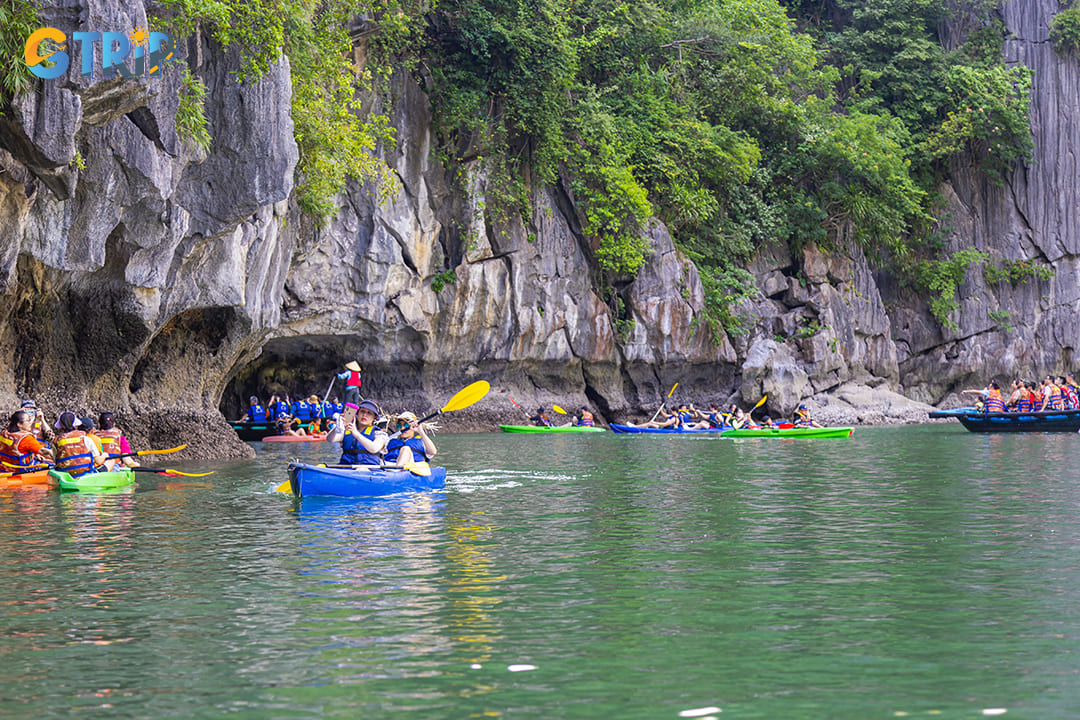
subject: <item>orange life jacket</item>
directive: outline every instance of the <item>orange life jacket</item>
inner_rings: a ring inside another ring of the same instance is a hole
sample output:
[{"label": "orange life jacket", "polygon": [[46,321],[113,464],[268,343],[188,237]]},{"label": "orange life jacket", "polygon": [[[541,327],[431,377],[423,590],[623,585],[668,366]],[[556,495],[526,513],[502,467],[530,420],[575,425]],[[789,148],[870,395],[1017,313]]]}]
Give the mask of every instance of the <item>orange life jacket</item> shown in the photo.
[{"label": "orange life jacket", "polygon": [[74,430],[58,437],[56,441],[56,468],[68,473],[74,477],[93,471],[93,454],[87,448],[85,439],[87,434],[79,430]]},{"label": "orange life jacket", "polygon": [[0,430],[0,464],[7,468],[24,468],[34,464],[34,453],[20,453],[17,448],[25,437],[32,436],[30,432],[19,430],[13,433],[6,429]]},{"label": "orange life jacket", "polygon": [[113,428],[106,430],[98,430],[96,434],[101,443],[102,451],[106,454],[112,456],[120,455],[122,453],[121,442],[123,435],[119,428]]}]

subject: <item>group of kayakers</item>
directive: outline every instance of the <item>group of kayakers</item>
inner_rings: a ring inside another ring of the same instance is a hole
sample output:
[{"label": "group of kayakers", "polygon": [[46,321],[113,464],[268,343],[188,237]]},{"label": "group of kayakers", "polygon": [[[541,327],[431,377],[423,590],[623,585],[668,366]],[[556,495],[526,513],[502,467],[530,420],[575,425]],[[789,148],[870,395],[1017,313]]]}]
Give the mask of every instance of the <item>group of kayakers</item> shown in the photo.
[{"label": "group of kayakers", "polygon": [[327,442],[341,442],[342,453],[339,464],[346,465],[396,465],[405,466],[428,461],[438,452],[430,436],[439,426],[430,422],[420,423],[414,413],[406,411],[384,417],[376,401],[365,399],[356,404],[346,403],[345,412],[340,416],[326,438]]},{"label": "group of kayakers", "polygon": [[1001,385],[995,380],[991,380],[986,387],[980,390],[973,389],[963,390],[961,394],[972,394],[980,396],[975,406],[978,410],[988,412],[1011,412],[1022,413],[1080,409],[1080,389],[1072,374],[1056,377],[1048,375],[1039,383],[1033,381],[1016,379],[1012,382],[1009,395],[1005,398]]},{"label": "group of kayakers", "polygon": [[[320,399],[318,395],[312,395],[295,399],[287,394],[283,396],[273,395],[264,406],[255,394],[249,397],[249,406],[238,422],[267,423],[276,425],[280,435],[307,435],[309,429],[325,432],[332,424],[335,415],[341,415],[347,407],[336,397]],[[359,399],[351,404],[356,405]]]},{"label": "group of kayakers", "polygon": [[[562,427],[576,426],[581,427],[591,427],[595,426],[595,418],[593,414],[586,406],[582,406],[576,413],[570,416],[570,422],[561,426]],[[544,407],[540,406],[534,415],[530,417],[530,422],[537,427],[559,427],[553,424]],[[562,414],[567,414],[563,410]],[[556,408],[559,406],[552,406]]]},{"label": "group of kayakers", "polygon": [[667,411],[662,409],[649,421],[637,424],[626,423],[634,427],[666,429],[684,429],[688,430],[730,428],[735,429],[745,428],[752,429],[786,427],[823,427],[815,421],[806,405],[800,403],[790,422],[778,423],[768,416],[764,416],[760,422],[753,420],[752,413],[744,411],[736,404],[731,404],[727,410],[722,410],[717,403],[710,404],[708,411],[702,411],[687,403],[682,403],[675,410]]},{"label": "group of kayakers", "polygon": [[7,426],[0,431],[0,469],[9,473],[51,467],[64,471],[73,477],[96,471],[112,471],[117,465],[137,466],[127,439],[116,423],[115,413],[108,411],[100,413],[96,422],[89,416],[79,417],[71,411],[61,412],[52,429],[33,399],[22,401],[20,409],[11,414]]}]

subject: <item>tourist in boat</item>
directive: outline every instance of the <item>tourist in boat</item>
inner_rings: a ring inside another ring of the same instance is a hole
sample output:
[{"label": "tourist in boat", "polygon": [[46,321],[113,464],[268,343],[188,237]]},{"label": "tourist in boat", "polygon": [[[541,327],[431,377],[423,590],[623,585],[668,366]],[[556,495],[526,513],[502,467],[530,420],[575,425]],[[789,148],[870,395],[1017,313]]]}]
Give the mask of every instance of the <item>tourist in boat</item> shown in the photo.
[{"label": "tourist in boat", "polygon": [[1011,385],[1011,392],[1009,398],[1005,402],[1006,410],[1009,412],[1016,412],[1023,389],[1023,383],[1019,380],[1014,380]]},{"label": "tourist in boat", "polygon": [[361,374],[361,366],[355,361],[351,361],[345,365],[346,370],[336,375],[337,378],[344,380],[346,389],[344,399],[345,403],[359,404],[360,400],[360,390],[362,385]]},{"label": "tourist in boat", "polygon": [[762,420],[761,426],[764,428],[777,428],[778,426],[771,418],[770,416],[764,416]]},{"label": "tourist in boat", "polygon": [[306,399],[301,396],[298,400],[293,402],[290,409],[291,416],[302,425],[307,425],[311,420],[311,415],[312,409]]},{"label": "tourist in boat", "polygon": [[535,415],[530,417],[530,422],[537,427],[552,427],[552,424],[543,407],[541,405],[537,410]]},{"label": "tourist in boat", "polygon": [[257,396],[253,395],[249,397],[249,406],[244,415],[240,418],[239,422],[250,422],[254,423],[267,421],[267,412],[265,407],[261,405]]},{"label": "tourist in boat", "polygon": [[[135,457],[129,456],[133,453],[128,440],[116,423],[115,414],[109,410],[99,413],[96,435],[100,441],[102,450],[114,460],[116,465],[122,464],[129,467],[136,467],[140,465]],[[125,457],[115,458],[119,455],[128,455]]]},{"label": "tourist in boat", "polygon": [[44,414],[36,405],[36,402],[32,399],[24,399],[21,404],[21,410],[25,411],[31,418],[31,431],[37,440],[43,444],[50,445],[55,438],[55,434],[50,427]]},{"label": "tourist in boat", "polygon": [[276,430],[278,435],[303,436],[307,436],[306,428],[290,415],[286,413],[278,416],[275,421]]},{"label": "tourist in boat", "polygon": [[268,417],[275,422],[281,417],[290,415],[290,404],[287,399],[275,394],[271,399],[268,409]]},{"label": "tourist in boat", "polygon": [[61,413],[54,427],[62,433],[57,438],[55,451],[56,469],[61,470],[75,477],[94,471],[95,466],[103,466],[108,458],[85,432],[79,429],[81,422],[71,411]]},{"label": "tourist in boat", "polygon": [[1077,395],[1077,388],[1071,374],[1058,378],[1058,385],[1063,397],[1064,409],[1078,409],[1080,406],[1080,396]]},{"label": "tourist in boat", "polygon": [[27,411],[19,410],[11,415],[6,429],[0,431],[0,466],[5,471],[17,470],[53,462],[53,452],[35,436],[32,430],[33,419]]},{"label": "tourist in boat", "polygon": [[1019,398],[1016,404],[1015,411],[1019,413],[1028,413],[1033,411],[1033,394],[1031,388],[1031,383],[1024,381],[1019,381]]},{"label": "tourist in boat", "polygon": [[430,423],[417,424],[417,418],[415,414],[409,411],[404,411],[395,416],[392,420],[396,437],[389,437],[386,447],[385,463],[406,466],[414,463],[427,462],[436,454],[436,447],[427,432],[435,430],[435,426]]},{"label": "tourist in boat", "polygon": [[585,427],[595,427],[595,420],[593,415],[586,406],[582,406],[579,410],[579,415],[575,425]]},{"label": "tourist in boat", "polygon": [[381,413],[376,403],[371,400],[364,400],[359,403],[354,420],[349,421],[344,428],[344,434],[341,441],[342,449],[340,464],[347,465],[381,465],[381,456],[387,448],[388,437],[385,432],[375,427],[375,423]]},{"label": "tourist in boat", "polygon": [[1063,400],[1061,392],[1051,376],[1046,376],[1042,382],[1042,403],[1040,409],[1044,411],[1059,410],[1063,410]]},{"label": "tourist in boat", "polygon": [[812,418],[810,411],[805,404],[800,404],[795,412],[792,423],[795,428],[820,428],[822,426]]},{"label": "tourist in boat", "polygon": [[981,390],[963,390],[961,394],[979,394],[982,400],[982,411],[1000,413],[1006,411],[1004,401],[1002,397],[1000,384],[995,380],[991,380],[987,386]]}]

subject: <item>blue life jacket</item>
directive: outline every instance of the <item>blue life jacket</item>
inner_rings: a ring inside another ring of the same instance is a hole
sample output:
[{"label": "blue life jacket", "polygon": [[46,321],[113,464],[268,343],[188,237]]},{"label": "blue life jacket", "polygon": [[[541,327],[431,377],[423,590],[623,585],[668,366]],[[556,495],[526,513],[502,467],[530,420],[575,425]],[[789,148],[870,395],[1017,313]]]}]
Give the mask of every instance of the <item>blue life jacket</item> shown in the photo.
[{"label": "blue life jacket", "polygon": [[248,419],[252,422],[265,422],[267,418],[266,409],[260,404],[250,405],[248,409]]},{"label": "blue life jacket", "polygon": [[308,422],[311,418],[311,409],[309,405],[306,401],[302,400],[301,401],[295,402],[292,407],[292,413],[293,417],[302,422]]},{"label": "blue life jacket", "polygon": [[[350,430],[342,440],[342,453],[339,463],[345,465],[380,465],[382,461],[378,455],[367,452]],[[357,432],[370,441],[374,441],[376,431],[374,425]]]},{"label": "blue life jacket", "polygon": [[273,420],[290,414],[290,405],[284,401],[280,401],[273,407]]},{"label": "blue life jacket", "polygon": [[328,419],[332,418],[335,411],[335,407],[334,404],[327,401],[324,401],[321,405],[320,417]]},{"label": "blue life jacket", "polygon": [[385,456],[385,463],[392,463],[397,462],[400,455],[400,451],[402,447],[409,447],[412,453],[414,462],[427,462],[426,450],[422,439],[418,437],[414,437],[404,441],[399,438],[390,439],[387,446],[387,452]]}]

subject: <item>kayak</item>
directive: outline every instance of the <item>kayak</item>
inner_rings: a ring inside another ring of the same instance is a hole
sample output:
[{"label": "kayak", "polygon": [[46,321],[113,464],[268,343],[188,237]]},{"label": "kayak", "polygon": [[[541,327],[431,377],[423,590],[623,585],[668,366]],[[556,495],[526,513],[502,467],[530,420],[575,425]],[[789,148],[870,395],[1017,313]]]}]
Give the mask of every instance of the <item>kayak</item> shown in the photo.
[{"label": "kayak", "polygon": [[747,428],[733,429],[723,433],[722,437],[735,439],[741,438],[845,438],[850,436],[854,429],[850,427],[827,427],[819,428],[811,427],[809,428],[765,428],[755,429]]},{"label": "kayak", "polygon": [[119,471],[88,473],[74,478],[66,472],[53,469],[47,472],[58,482],[60,491],[88,491],[101,490],[125,487],[134,483],[133,472],[129,467]]},{"label": "kayak", "polygon": [[731,430],[730,426],[726,426],[700,429],[670,428],[648,428],[616,424],[610,424],[610,427],[613,432],[621,434],[680,434],[723,433]]},{"label": "kayak", "polygon": [[325,466],[295,462],[288,464],[289,484],[296,497],[318,496],[367,497],[439,489],[445,487],[446,473],[445,467],[432,467],[425,464],[418,465],[416,471],[370,466]]},{"label": "kayak", "polygon": [[1006,412],[1004,413],[980,411],[972,407],[930,412],[929,418],[956,418],[970,432],[1077,432],[1080,428],[1080,410],[1056,410],[1021,413]]},{"label": "kayak", "polygon": [[265,442],[321,442],[325,440],[325,434],[319,433],[318,434],[298,436],[290,435],[275,435],[263,437],[260,441]]},{"label": "kayak", "polygon": [[49,473],[49,469],[45,468],[31,472],[15,474],[10,475],[7,473],[0,474],[0,490],[36,485],[43,486],[56,486],[57,482]]},{"label": "kayak", "polygon": [[592,426],[569,426],[557,427],[535,426],[500,425],[502,432],[511,433],[586,433],[605,432],[604,428]]}]

